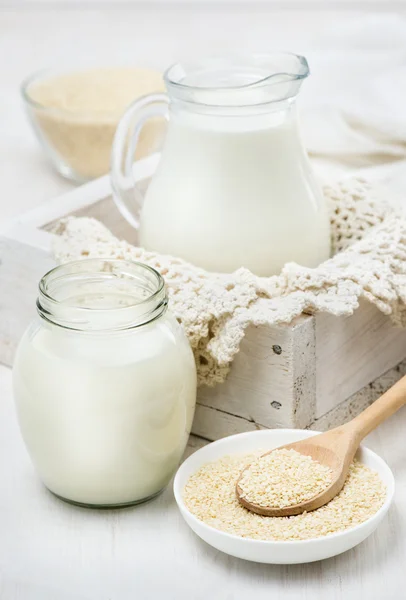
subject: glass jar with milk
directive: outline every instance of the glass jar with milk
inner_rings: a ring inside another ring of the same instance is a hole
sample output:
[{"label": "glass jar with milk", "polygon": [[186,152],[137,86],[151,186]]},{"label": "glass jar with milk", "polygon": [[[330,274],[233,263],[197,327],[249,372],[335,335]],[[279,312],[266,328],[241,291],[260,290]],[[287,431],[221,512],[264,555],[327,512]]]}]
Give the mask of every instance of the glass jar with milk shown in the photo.
[{"label": "glass jar with milk", "polygon": [[[230,272],[243,266],[264,277],[278,273],[286,262],[295,261],[312,268],[329,257],[330,247],[329,219],[322,195],[313,175],[307,155],[299,135],[296,98],[302,83],[309,73],[306,59],[300,55],[276,54],[206,60],[190,64],[176,64],[167,70],[164,77],[168,93],[147,96],[131,105],[118,126],[112,152],[112,182],[115,200],[122,213],[139,232],[139,242],[144,248],[183,258],[196,265],[215,272]],[[141,129],[146,120],[162,115],[170,120],[159,164],[143,201],[134,181],[133,157]]]},{"label": "glass jar with milk", "polygon": [[186,445],[192,422],[196,397],[196,372],[193,354],[181,327],[167,309],[167,296],[162,278],[156,271],[142,264],[118,260],[87,259],[55,268],[41,279],[37,304],[39,318],[29,326],[17,350],[13,374],[14,392],[20,428],[29,454],[45,486],[61,498],[77,504],[89,506],[113,506],[134,504],[154,496],[166,486],[175,471]]}]

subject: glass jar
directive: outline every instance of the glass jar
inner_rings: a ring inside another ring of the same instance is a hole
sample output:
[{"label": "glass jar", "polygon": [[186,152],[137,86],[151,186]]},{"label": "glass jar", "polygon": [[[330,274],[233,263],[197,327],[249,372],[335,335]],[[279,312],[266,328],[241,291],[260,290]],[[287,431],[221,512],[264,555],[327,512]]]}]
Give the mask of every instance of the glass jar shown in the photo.
[{"label": "glass jar", "polygon": [[[124,216],[139,232],[139,243],[146,249],[183,258],[189,262],[213,272],[231,272],[243,266],[260,276],[278,274],[286,262],[294,261],[312,268],[330,257],[330,229],[328,211],[300,136],[296,99],[302,84],[310,72],[305,57],[284,53],[274,53],[207,59],[198,62],[177,64],[167,70],[164,76],[167,93],[145,96],[128,108],[117,128],[112,150],[111,175],[115,201]],[[137,163],[133,169],[134,155],[143,126],[151,118],[160,116],[168,118],[168,128],[158,166],[144,197],[136,185]]]},{"label": "glass jar", "polygon": [[87,259],[57,267],[45,275],[40,282],[37,306],[39,317],[28,327],[17,350],[13,373],[14,393],[21,432],[30,456],[45,486],[58,497],[76,504],[103,507],[135,504],[155,496],[168,484],[183,454],[191,428],[196,398],[196,372],[193,354],[182,328],[167,309],[168,300],[163,280],[158,272],[143,264],[121,260]]}]

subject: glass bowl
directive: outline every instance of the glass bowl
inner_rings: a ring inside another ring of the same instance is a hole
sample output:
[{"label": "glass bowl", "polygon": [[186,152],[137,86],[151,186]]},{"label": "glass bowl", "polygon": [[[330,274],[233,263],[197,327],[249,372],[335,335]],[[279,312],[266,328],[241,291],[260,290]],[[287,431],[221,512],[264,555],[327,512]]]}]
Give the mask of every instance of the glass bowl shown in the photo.
[{"label": "glass bowl", "polygon": [[[111,148],[117,125],[128,104],[145,94],[163,90],[162,74],[154,70],[122,67],[98,67],[54,69],[39,71],[29,77],[22,83],[21,90],[24,105],[35,134],[41,146],[54,168],[63,176],[78,183],[83,183],[109,173]],[[136,158],[141,158],[151,153],[154,149],[151,140],[159,138],[163,124],[156,120],[145,125],[140,136],[141,145],[136,154]]]}]

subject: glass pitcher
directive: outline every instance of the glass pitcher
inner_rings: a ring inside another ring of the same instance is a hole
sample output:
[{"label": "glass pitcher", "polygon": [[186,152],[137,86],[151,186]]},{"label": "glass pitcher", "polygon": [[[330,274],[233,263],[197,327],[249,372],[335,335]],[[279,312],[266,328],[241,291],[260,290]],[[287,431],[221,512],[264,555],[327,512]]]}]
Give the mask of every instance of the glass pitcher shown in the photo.
[{"label": "glass pitcher", "polygon": [[[306,58],[292,54],[279,53],[269,55],[257,54],[245,57],[207,59],[193,64],[176,64],[168,69],[164,76],[167,94],[155,94],[141,98],[130,106],[118,126],[112,150],[112,185],[116,204],[124,216],[139,232],[139,244],[147,249],[179,257],[210,271],[229,273],[242,266],[263,277],[278,273],[286,262],[295,261],[312,268],[329,257],[330,247],[329,219],[323,197],[315,179],[298,131],[298,121],[295,101],[303,80],[310,74]],[[159,164],[143,200],[135,185],[133,164],[135,150],[141,130],[146,120],[163,115],[169,122]]]}]

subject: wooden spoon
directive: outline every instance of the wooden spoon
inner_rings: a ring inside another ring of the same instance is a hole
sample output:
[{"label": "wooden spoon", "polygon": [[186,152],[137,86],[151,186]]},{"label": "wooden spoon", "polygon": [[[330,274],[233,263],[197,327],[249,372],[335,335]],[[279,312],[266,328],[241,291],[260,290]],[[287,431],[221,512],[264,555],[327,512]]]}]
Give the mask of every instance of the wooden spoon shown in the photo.
[{"label": "wooden spoon", "polygon": [[[261,506],[244,499],[239,483],[242,475],[250,466],[243,470],[236,484],[236,492],[239,502],[249,510],[260,515],[276,517],[295,515],[317,509],[329,502],[340,492],[344,485],[351,464],[362,439],[406,403],[406,375],[391,388],[359,415],[346,424],[329,431],[301,441],[285,445],[279,448],[292,449],[304,455],[310,456],[314,460],[332,469],[333,473],[332,483],[322,492],[310,499],[295,505],[281,508]],[[264,456],[268,454],[273,450],[264,454]]]}]

